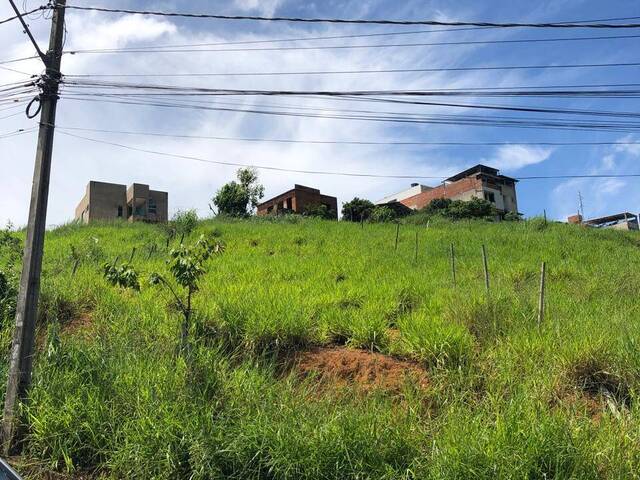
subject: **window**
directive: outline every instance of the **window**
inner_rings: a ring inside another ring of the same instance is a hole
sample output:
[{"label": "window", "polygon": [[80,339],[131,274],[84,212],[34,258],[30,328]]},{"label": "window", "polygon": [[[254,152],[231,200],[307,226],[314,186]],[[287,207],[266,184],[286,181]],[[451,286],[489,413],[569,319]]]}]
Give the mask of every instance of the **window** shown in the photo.
[{"label": "window", "polygon": [[484,192],[484,199],[492,203],[495,203],[495,194],[492,192]]},{"label": "window", "polygon": [[157,213],[157,206],[155,201],[153,198],[149,198],[148,205],[148,213],[154,215]]},{"label": "window", "polygon": [[123,207],[119,205],[117,208],[117,216],[118,218],[122,218],[123,214]]}]

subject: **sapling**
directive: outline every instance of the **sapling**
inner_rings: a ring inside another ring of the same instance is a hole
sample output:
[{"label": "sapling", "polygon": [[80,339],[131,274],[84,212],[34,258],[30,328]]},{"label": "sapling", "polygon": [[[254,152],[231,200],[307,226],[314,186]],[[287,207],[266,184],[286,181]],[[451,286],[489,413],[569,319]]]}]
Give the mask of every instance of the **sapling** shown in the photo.
[{"label": "sapling", "polygon": [[105,263],[103,266],[103,274],[105,279],[112,285],[127,289],[132,289],[136,291],[140,291],[140,285],[137,272],[129,262],[126,262],[120,265],[117,265],[117,259],[112,263]]},{"label": "sapling", "polygon": [[180,245],[169,252],[168,269],[178,288],[174,288],[169,280],[159,273],[153,273],[150,278],[150,284],[164,287],[171,293],[175,300],[177,306],[183,317],[180,343],[182,353],[188,349],[188,338],[189,328],[193,311],[192,302],[193,295],[199,290],[199,281],[206,272],[204,264],[213,256],[223,253],[224,249],[222,244],[209,242],[202,234],[199,239],[191,246]]}]

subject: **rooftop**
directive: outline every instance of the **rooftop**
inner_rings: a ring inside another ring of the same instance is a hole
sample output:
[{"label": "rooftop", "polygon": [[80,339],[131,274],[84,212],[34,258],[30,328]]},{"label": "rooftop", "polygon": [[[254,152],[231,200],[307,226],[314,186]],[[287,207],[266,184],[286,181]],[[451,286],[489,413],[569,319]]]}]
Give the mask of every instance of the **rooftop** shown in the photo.
[{"label": "rooftop", "polygon": [[511,180],[517,183],[516,179],[499,174],[499,170],[482,164],[478,164],[454,175],[446,179],[445,181],[450,182],[454,182],[470,176],[474,174],[483,174],[500,177],[501,178]]}]

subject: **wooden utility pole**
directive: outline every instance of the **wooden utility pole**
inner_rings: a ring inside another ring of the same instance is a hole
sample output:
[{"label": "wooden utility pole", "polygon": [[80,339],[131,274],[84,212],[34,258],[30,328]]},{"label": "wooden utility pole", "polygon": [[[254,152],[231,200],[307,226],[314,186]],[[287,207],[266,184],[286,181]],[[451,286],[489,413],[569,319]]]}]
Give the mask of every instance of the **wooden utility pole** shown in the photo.
[{"label": "wooden utility pole", "polygon": [[[11,449],[16,431],[19,402],[23,401],[31,380],[35,331],[43,253],[54,131],[59,84],[61,76],[60,70],[63,44],[66,0],[56,0],[54,3],[49,48],[43,59],[46,66],[46,72],[41,81],[42,92],[40,97],[41,111],[39,132],[25,245],[23,259],[23,266],[16,309],[15,329],[13,335],[8,378],[2,424],[2,441],[5,454]],[[20,20],[39,54],[40,51],[21,16]]]}]

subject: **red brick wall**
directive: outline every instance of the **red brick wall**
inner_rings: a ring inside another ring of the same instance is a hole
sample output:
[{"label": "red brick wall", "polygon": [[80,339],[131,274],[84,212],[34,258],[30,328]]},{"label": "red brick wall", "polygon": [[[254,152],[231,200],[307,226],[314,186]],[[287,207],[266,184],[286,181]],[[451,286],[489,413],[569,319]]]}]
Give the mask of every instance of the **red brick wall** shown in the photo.
[{"label": "red brick wall", "polygon": [[257,215],[266,215],[269,207],[274,206],[273,210],[276,211],[278,202],[285,200],[283,199],[291,198],[291,210],[297,213],[303,213],[306,206],[324,204],[328,204],[333,211],[336,212],[336,219],[338,210],[337,203],[338,198],[320,194],[318,190],[306,189],[295,189],[280,195],[260,205],[257,211]]},{"label": "red brick wall", "polygon": [[453,183],[442,185],[408,198],[401,201],[401,203],[412,209],[421,209],[428,205],[433,199],[442,198],[451,198],[469,191],[482,190],[482,180],[474,177],[468,177]]}]

